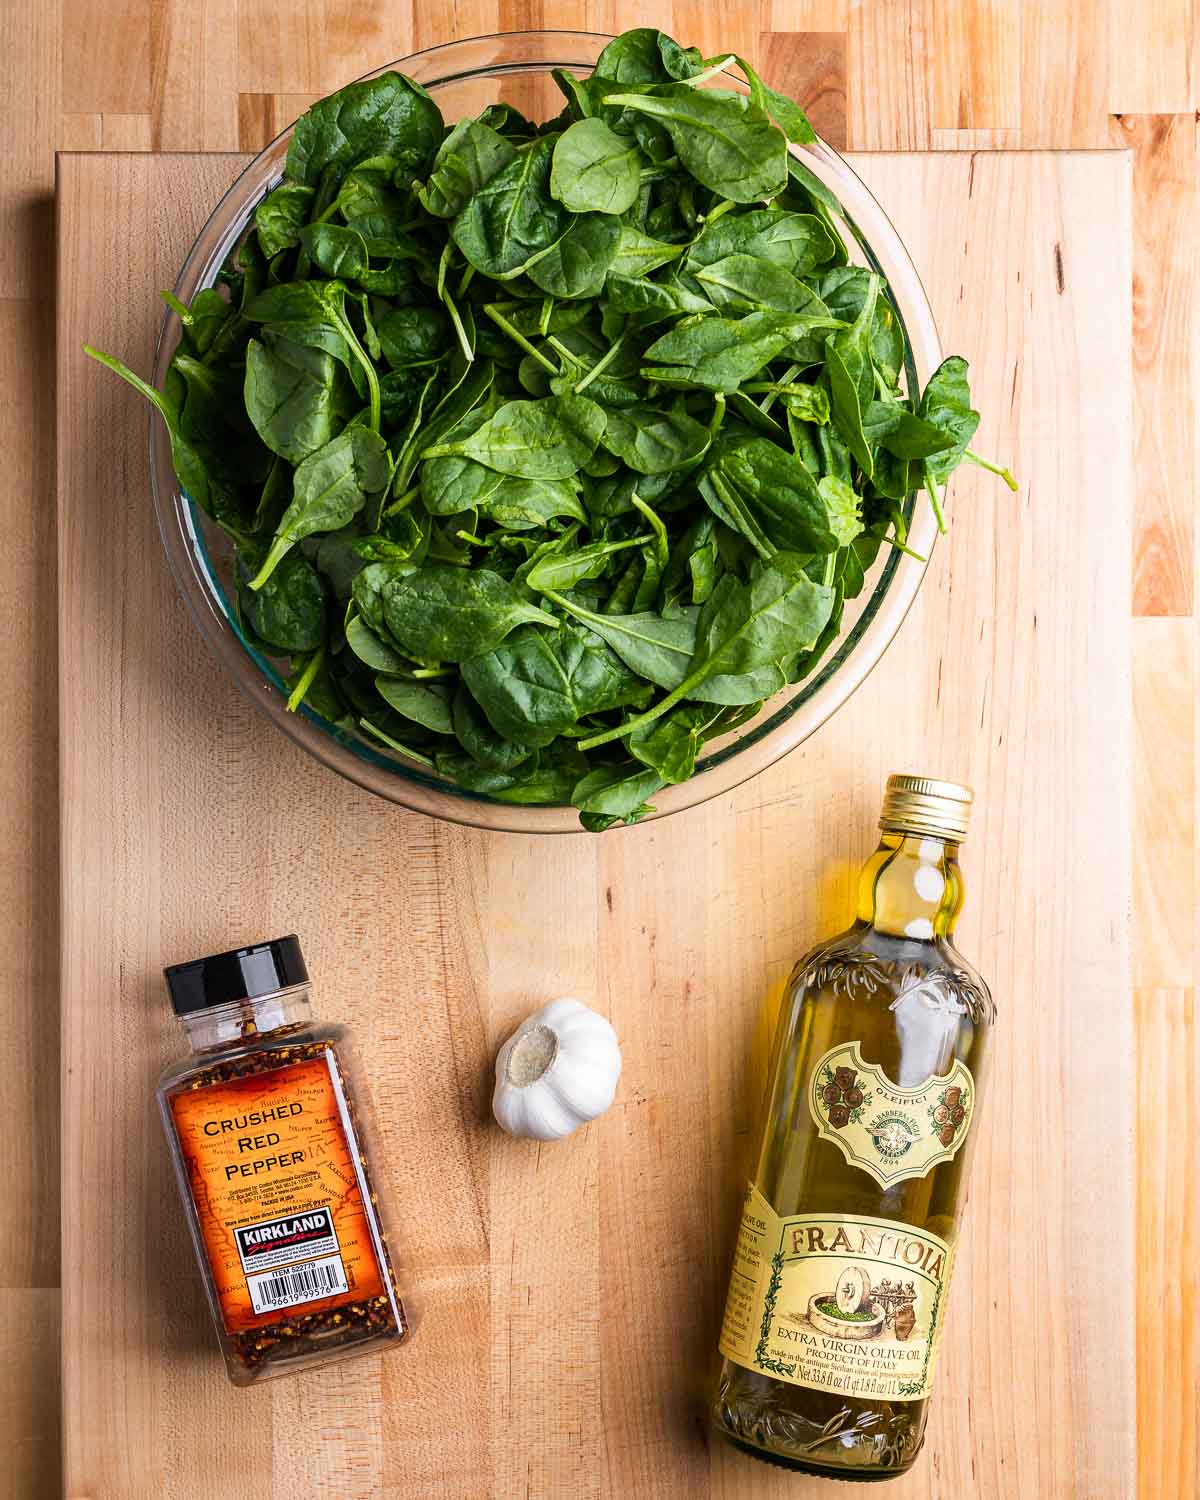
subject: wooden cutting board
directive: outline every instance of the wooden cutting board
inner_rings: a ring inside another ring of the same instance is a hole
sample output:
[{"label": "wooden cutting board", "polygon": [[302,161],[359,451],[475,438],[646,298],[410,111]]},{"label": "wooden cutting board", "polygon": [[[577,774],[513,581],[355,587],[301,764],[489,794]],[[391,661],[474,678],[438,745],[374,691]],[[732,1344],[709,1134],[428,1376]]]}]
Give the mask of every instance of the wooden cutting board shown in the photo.
[{"label": "wooden cutting board", "polygon": [[[1125,153],[857,157],[921,269],[948,347],[970,356],[983,424],[977,443],[1022,476],[1019,495],[975,474],[953,486],[952,531],[895,646],[845,710],[790,758],[729,797],[655,824],[598,838],[483,835],[392,808],[310,762],[252,710],[212,663],[165,570],[148,497],[145,411],[126,388],[79,353],[85,338],[149,369],[158,300],[240,157],[72,154],[59,157],[59,475],[63,893],[63,1346],[67,1494],[77,1500],[257,1500],[301,1496],[403,1500],[739,1500],[825,1493],[710,1443],[696,1409],[711,1363],[737,1212],[753,1144],[774,998],[796,954],[846,921],[887,771],[903,768],[972,781],[979,799],[965,859],[970,894],[960,944],[991,980],[1001,1015],[926,1454],[890,1496],[1125,1500],[1133,1491],[1132,1031],[1129,968],[1130,201]],[[293,929],[302,936],[323,1014],[356,1025],[378,1103],[389,1174],[425,1319],[410,1347],[245,1393],[224,1383],[151,1101],[156,1072],[181,1049],[160,980],[161,965]],[[569,1141],[548,1147],[506,1139],[489,1122],[490,1067],[497,1045],[528,1009],[568,992],[608,1013],[623,1040],[626,1070],[613,1112]]]}]

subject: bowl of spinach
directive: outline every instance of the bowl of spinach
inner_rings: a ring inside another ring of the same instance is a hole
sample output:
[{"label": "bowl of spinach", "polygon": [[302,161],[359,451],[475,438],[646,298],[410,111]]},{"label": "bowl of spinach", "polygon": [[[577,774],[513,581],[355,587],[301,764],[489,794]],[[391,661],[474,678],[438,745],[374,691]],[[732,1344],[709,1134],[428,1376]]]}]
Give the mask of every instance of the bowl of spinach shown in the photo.
[{"label": "bowl of spinach", "polygon": [[462,823],[527,831],[602,830],[673,812],[731,788],[788,752],[833,713],[885,652],[918,588],[943,518],[943,489],[976,430],[963,359],[942,359],[928,303],[894,229],[850,168],[814,135],[801,110],[735,55],[708,57],[646,27],[615,38],[545,31],[456,42],[392,64],[321,101],[252,162],[211,215],[168,300],[151,386],[110,356],[97,354],[157,407],[150,466],[160,528],[175,576],[216,656],[270,719],[325,764],[390,800]]}]

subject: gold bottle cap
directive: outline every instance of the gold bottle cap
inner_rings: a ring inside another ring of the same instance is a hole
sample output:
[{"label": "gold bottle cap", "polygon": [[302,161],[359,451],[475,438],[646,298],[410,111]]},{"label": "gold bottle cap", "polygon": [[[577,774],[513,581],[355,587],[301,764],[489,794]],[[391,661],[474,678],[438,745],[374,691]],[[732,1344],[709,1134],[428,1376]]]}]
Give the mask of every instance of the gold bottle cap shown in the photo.
[{"label": "gold bottle cap", "polygon": [[908,774],[896,774],[889,777],[880,818],[880,829],[955,842],[961,841],[966,833],[973,796],[972,788],[956,783]]}]

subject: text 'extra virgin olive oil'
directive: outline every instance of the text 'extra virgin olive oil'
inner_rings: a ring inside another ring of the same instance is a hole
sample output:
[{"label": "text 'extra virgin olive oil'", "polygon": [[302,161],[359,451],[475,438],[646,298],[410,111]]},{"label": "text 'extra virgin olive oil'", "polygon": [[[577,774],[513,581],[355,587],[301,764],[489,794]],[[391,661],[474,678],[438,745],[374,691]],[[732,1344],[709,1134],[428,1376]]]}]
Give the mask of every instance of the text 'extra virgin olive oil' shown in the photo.
[{"label": "text 'extra virgin olive oil'", "polygon": [[882,839],[860,877],[858,919],[847,932],[819,946],[798,963],[785,992],[775,1043],[767,1113],[757,1165],[746,1195],[720,1341],[722,1364],[710,1411],[715,1426],[730,1442],[760,1458],[825,1477],[866,1480],[892,1477],[910,1469],[921,1446],[953,1262],[961,1191],[994,1009],[988,988],[954,949],[950,937],[964,897],[957,855],[973,794],[963,786],[919,777],[892,776],[880,820]]}]

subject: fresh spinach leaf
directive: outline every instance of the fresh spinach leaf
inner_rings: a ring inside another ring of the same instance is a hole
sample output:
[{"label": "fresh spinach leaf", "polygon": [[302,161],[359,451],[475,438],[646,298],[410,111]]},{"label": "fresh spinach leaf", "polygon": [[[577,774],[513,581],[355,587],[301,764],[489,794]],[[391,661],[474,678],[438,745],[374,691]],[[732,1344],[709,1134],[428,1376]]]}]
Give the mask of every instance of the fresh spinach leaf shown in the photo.
[{"label": "fresh spinach leaf", "polygon": [[462,662],[491,651],[512,631],[524,623],[554,630],[559,622],[539,608],[525,603],[509,583],[496,573],[481,568],[469,570],[443,564],[427,564],[416,571],[388,579],[381,587],[382,618],[390,635],[413,659],[426,662],[445,661]]},{"label": "fresh spinach leaf", "polygon": [[979,425],[980,414],[971,407],[967,362],[959,356],[949,356],[931,376],[922,396],[919,409],[921,419],[941,432],[950,443],[945,449],[932,455],[927,467],[935,480],[944,484],[963,457]]},{"label": "fresh spinach leaf", "polygon": [[599,541],[575,549],[565,554],[549,553],[538,559],[524,576],[524,581],[530,588],[543,593],[570,590],[587,580],[599,577],[607,569],[612,558],[623,551],[642,545],[646,539],[643,535],[620,540]]},{"label": "fresh spinach leaf", "polygon": [[288,179],[315,188],[328,170],[339,171],[362,159],[386,153],[393,157],[401,168],[418,174],[431,161],[445,130],[439,108],[421,86],[403,75],[393,72],[349,85],[315,104],[296,122],[287,153],[286,170]]},{"label": "fresh spinach leaf", "polygon": [[387,448],[378,434],[360,426],[349,428],[301,462],[294,473],[293,499],[281,519],[265,559],[250,588],[261,589],[284,556],[297,542],[312,534],[338,531],[352,520],[365,505],[368,494],[382,492],[391,480],[391,466]]},{"label": "fresh spinach leaf", "polygon": [[685,247],[681,244],[666,243],[627,223],[623,222],[616,254],[609,268],[613,274],[628,276],[644,276],[681,256]]},{"label": "fresh spinach leaf", "polygon": [[506,531],[521,531],[547,527],[552,521],[563,519],[584,522],[588,517],[571,480],[530,480],[506,475],[479,507],[481,515]]},{"label": "fresh spinach leaf", "polygon": [[368,269],[369,260],[366,242],[357,230],[330,223],[318,223],[305,226],[300,232],[300,241],[312,261],[326,276],[355,281],[361,280]]},{"label": "fresh spinach leaf", "polygon": [[681,163],[699,183],[724,197],[743,204],[777,197],[787,184],[787,140],[766,114],[743,95],[716,89],[696,89],[684,84],[669,85],[655,95],[623,94],[606,98],[604,102],[651,116],[666,127]]},{"label": "fresh spinach leaf", "polygon": [[455,693],[452,706],[452,720],[455,734],[461,746],[474,761],[484,768],[496,771],[509,772],[528,759],[533,752],[530,746],[512,741],[494,730],[467,688],[460,683]]},{"label": "fresh spinach leaf", "polygon": [[701,315],[685,319],[647,348],[642,373],[646,379],[696,386],[713,391],[732,392],[759,372],[808,329],[836,326],[828,317],[762,311],[737,319]]},{"label": "fresh spinach leaf", "polygon": [[698,610],[685,609],[669,619],[649,611],[626,615],[597,613],[569,596],[551,592],[546,596],[602,638],[631,670],[658,687],[675,690],[685,678],[695,651]]},{"label": "fresh spinach leaf", "polygon": [[448,686],[439,682],[427,682],[409,678],[381,675],[376,677],[375,686],[379,694],[395,712],[437,734],[450,735],[454,733],[451,706],[451,692]]},{"label": "fresh spinach leaf", "polygon": [[571,802],[583,815],[606,820],[604,826],[610,826],[613,821],[632,822],[654,810],[645,800],[660,790],[665,781],[651,768],[630,769],[627,763],[595,769],[581,779],[573,789]]},{"label": "fresh spinach leaf", "polygon": [[751,702],[768,694],[753,691],[754,685],[781,672],[781,681],[768,691],[787,684],[783,664],[816,642],[832,607],[832,590],[811,582],[802,556],[780,552],[773,559],[754,564],[748,585],[725,578],[705,606],[698,625],[696,654],[683,687],[685,696],[704,702],[734,704]]},{"label": "fresh spinach leaf", "polygon": [[509,280],[524,271],[559,239],[570,223],[570,213],[550,194],[549,185],[555,139],[545,136],[520,149],[512,161],[475,192],[453,221],[452,239],[475,270],[498,280]]},{"label": "fresh spinach leaf", "polygon": [[259,247],[268,260],[282,251],[300,243],[300,232],[308,220],[314,193],[314,189],[301,183],[285,181],[269,193],[256,207],[255,216]]},{"label": "fresh spinach leaf", "polygon": [[662,33],[652,28],[636,28],[625,32],[608,43],[596,63],[594,73],[596,79],[628,84],[667,82],[673,75],[667,72],[659,42]]},{"label": "fresh spinach leaf", "polygon": [[[775,209],[761,209],[723,215],[704,227],[687,251],[687,268],[693,273],[738,254],[768,261],[796,278],[807,276],[834,256],[835,245],[825,225],[814,216]],[[828,310],[841,318],[846,315],[829,305]]]},{"label": "fresh spinach leaf", "polygon": [[680,284],[670,282],[658,283],[639,277],[610,272],[605,283],[605,297],[609,306],[619,312],[635,315],[642,327],[669,318],[675,318],[694,313],[709,313],[713,311],[712,305],[707,298]]},{"label": "fresh spinach leaf", "polygon": [[372,253],[393,253],[401,249],[414,254],[417,247],[407,238],[408,214],[406,200],[392,185],[399,165],[391,156],[379,155],[360,162],[343,178],[335,206],[348,227],[362,235]]},{"label": "fresh spinach leaf", "polygon": [[378,323],[377,328],[382,357],[394,369],[438,363],[447,353],[450,335],[449,322],[442,310],[432,307],[411,306],[389,309]]},{"label": "fresh spinach leaf", "polygon": [[463,455],[499,472],[531,479],[565,479],[576,473],[592,454],[604,433],[605,419],[602,410],[586,398],[565,395],[536,401],[514,401],[504,404],[480,428],[458,442],[449,441],[424,449],[423,457],[428,460],[447,455]]},{"label": "fresh spinach leaf", "polygon": [[870,333],[879,281],[872,276],[869,292],[853,325],[830,335],[825,345],[830,386],[832,419],[839,433],[869,480],[874,471],[874,454],[864,428],[865,416],[875,391],[875,375],[871,357]]},{"label": "fresh spinach leaf", "polygon": [[485,795],[497,801],[516,804],[569,803],[572,790],[586,769],[586,759],[572,746],[552,745],[546,749],[533,752],[513,769],[499,770],[483,767],[469,756],[437,755],[436,768],[466,790]]},{"label": "fresh spinach leaf", "polygon": [[260,640],[279,652],[304,653],[315,651],[325,643],[327,631],[326,592],[321,577],[311,562],[301,554],[294,553],[275,569],[267,586],[254,589],[251,582],[252,569],[247,558],[239,555],[237,567],[239,603],[243,617]]},{"label": "fresh spinach leaf", "polygon": [[555,298],[571,299],[597,296],[616,255],[621,236],[621,227],[615,218],[603,213],[589,213],[578,216],[548,251],[529,266],[527,274],[534,285]]},{"label": "fresh spinach leaf", "polygon": [[463,680],[495,731],[513,740],[518,730],[524,743],[539,747],[547,745],[585,716],[645,699],[645,685],[593,631],[567,622],[552,634],[524,625],[491,652],[463,663]]},{"label": "fresh spinach leaf", "polygon": [[893,401],[871,401],[863,417],[863,428],[869,443],[883,447],[895,457],[906,460],[922,459],[941,454],[954,447],[955,439],[932,423],[914,415],[903,404]]},{"label": "fresh spinach leaf", "polygon": [[863,530],[859,497],[848,483],[833,475],[825,475],[818,482],[818,489],[826,508],[829,526],[839,547],[847,547]]},{"label": "fresh spinach leaf", "polygon": [[835,550],[839,543],[830,521],[828,507],[812,475],[799,460],[767,438],[759,436],[737,436],[722,442],[706,476],[717,484],[700,487],[702,495],[719,520],[746,536],[754,545],[760,536],[770,543],[766,555],[775,550],[821,555]]},{"label": "fresh spinach leaf", "polygon": [[750,86],[752,100],[757,107],[777,123],[790,141],[796,144],[807,144],[817,141],[817,136],[803,110],[790,98],[766,85],[753,67],[740,57],[736,60]]},{"label": "fresh spinach leaf", "polygon": [[473,196],[514,160],[517,152],[511,143],[488,125],[476,120],[465,119],[457,123],[438,149],[428,183],[419,192],[420,201],[427,211],[439,218],[450,219],[461,213]]},{"label": "fresh spinach leaf", "polygon": [[344,420],[345,396],[339,400],[337,362],[325,352],[299,344],[265,329],[262,340],[251,340],[247,347],[244,389],[245,410],[266,447],[296,465],[327,443]]},{"label": "fresh spinach leaf", "polygon": [[649,722],[630,734],[627,742],[631,755],[658,774],[663,783],[679,784],[694,775],[696,756],[709,734],[721,719],[722,708],[707,704],[683,703],[669,713]]},{"label": "fresh spinach leaf", "polygon": [[636,202],[640,186],[641,154],[635,141],[618,135],[601,119],[593,117],[576,121],[560,136],[553,151],[550,185],[552,196],[574,213],[622,214]]},{"label": "fresh spinach leaf", "polygon": [[610,409],[602,439],[604,446],[634,472],[647,475],[665,474],[694,464],[703,456],[710,443],[710,431],[684,411],[655,411],[635,407],[625,411]]},{"label": "fresh spinach leaf", "polygon": [[345,633],[347,646],[357,659],[377,673],[392,675],[404,674],[411,669],[411,664],[367,624],[359,614],[353,612],[346,622]]}]

